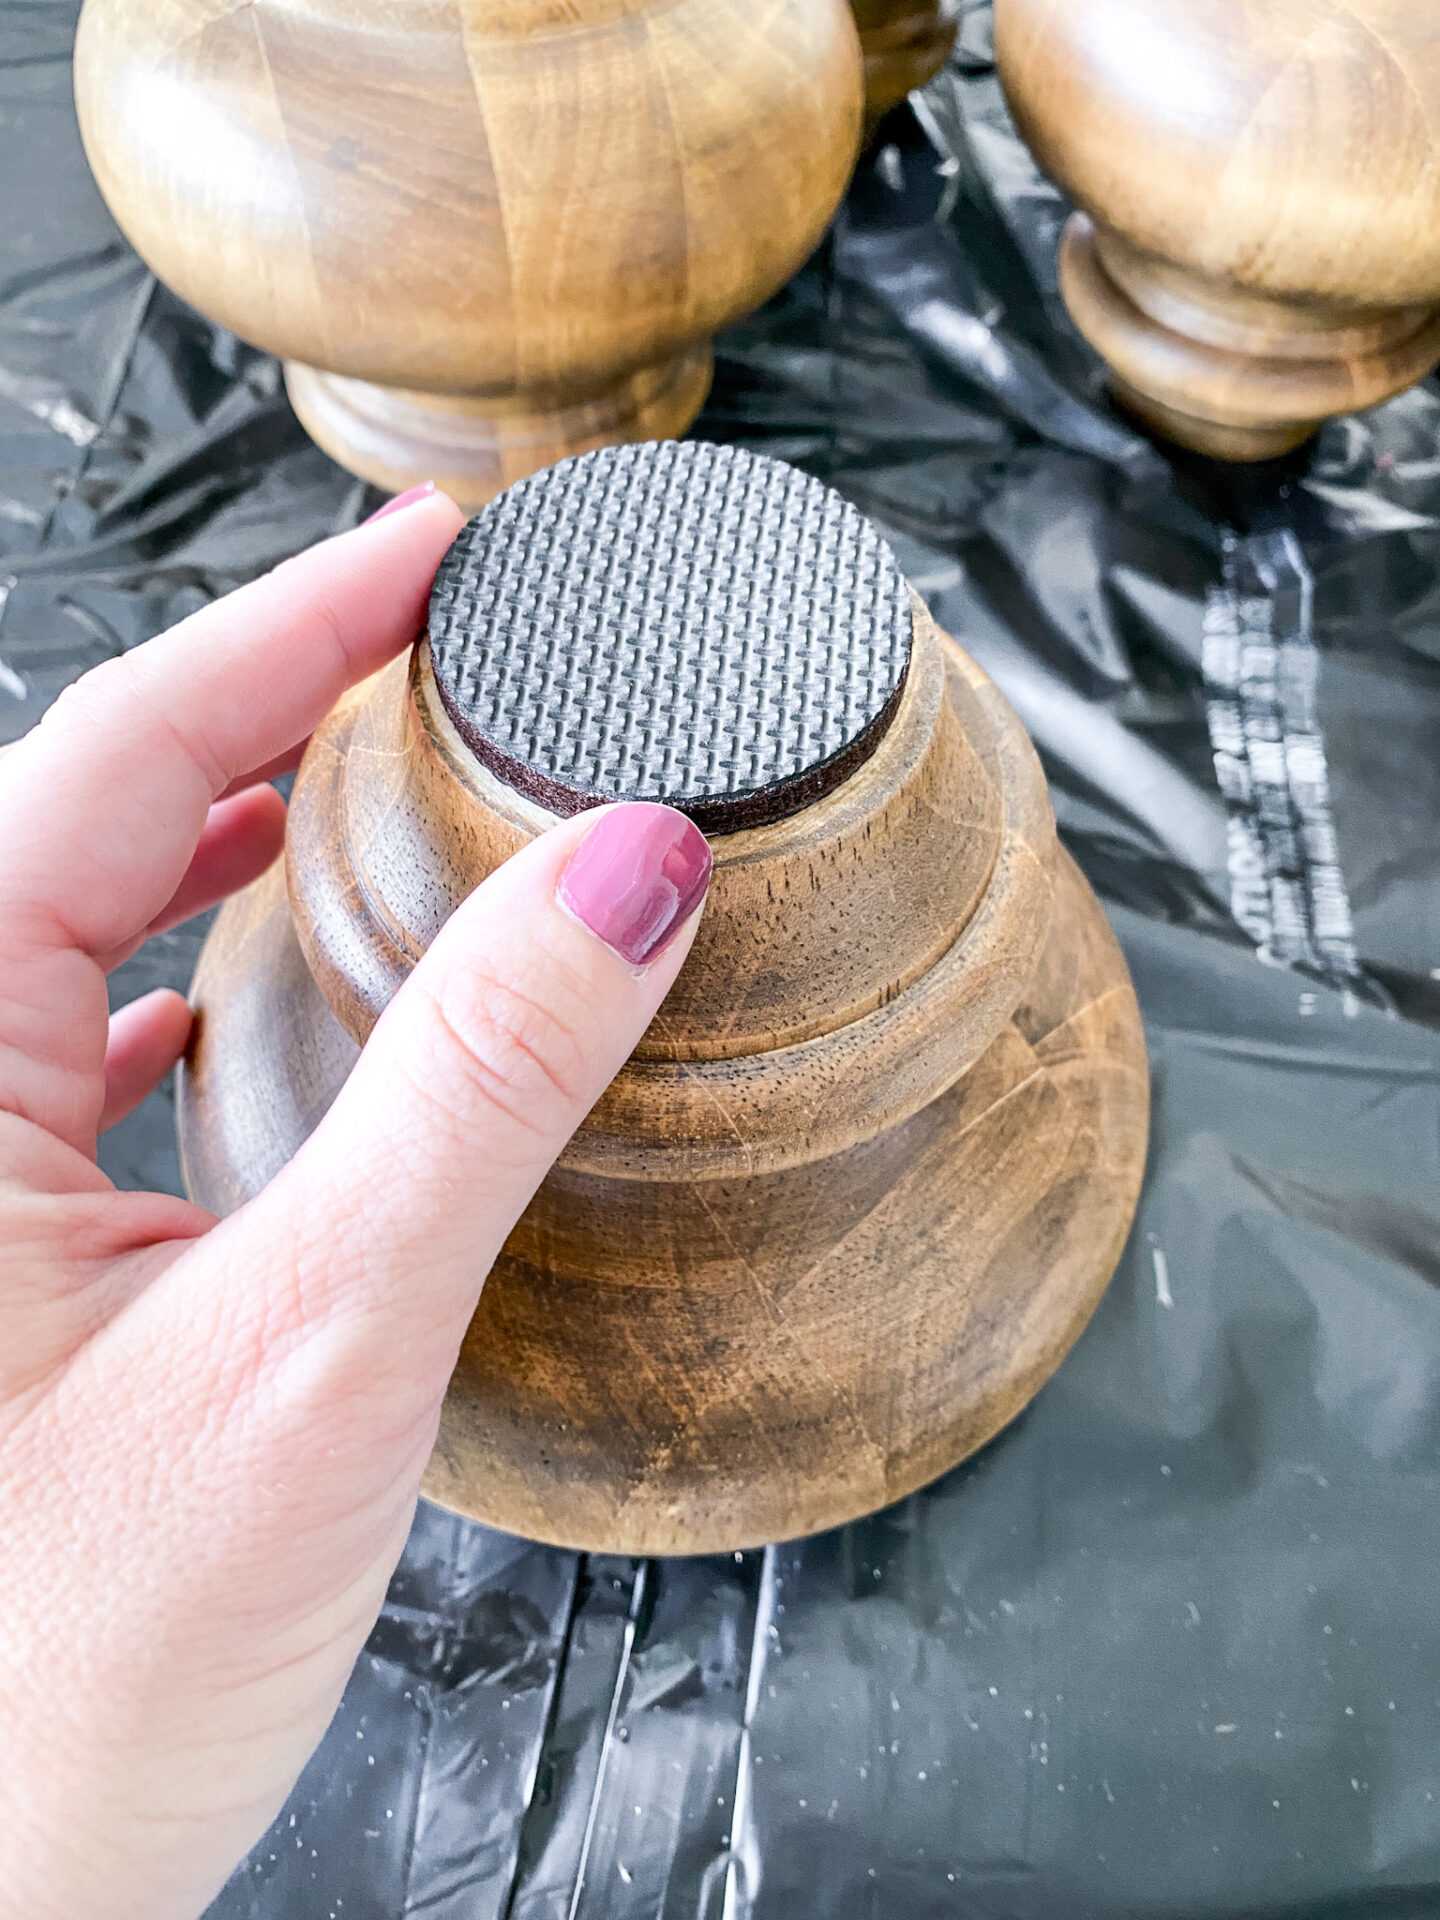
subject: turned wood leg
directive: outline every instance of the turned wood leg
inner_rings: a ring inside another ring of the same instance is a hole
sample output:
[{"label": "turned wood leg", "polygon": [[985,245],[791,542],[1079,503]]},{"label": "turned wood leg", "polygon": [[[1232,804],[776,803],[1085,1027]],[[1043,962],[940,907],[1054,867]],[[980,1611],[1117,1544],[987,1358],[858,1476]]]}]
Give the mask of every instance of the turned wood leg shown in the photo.
[{"label": "turned wood leg", "polygon": [[1164,437],[1205,454],[1237,462],[1275,457],[1303,443],[1326,418],[1373,406],[1421,379],[1440,359],[1440,40],[1434,6],[1415,0],[1336,6],[1332,0],[994,0],[996,65],[1017,126],[1041,166],[1079,210],[1066,228],[1059,262],[1062,294],[1079,329],[1110,366],[1116,398]]},{"label": "turned wood leg", "polygon": [[1147,1133],[1147,1074],[1138,1007],[1099,902],[1058,845],[1040,762],[996,688],[928,616],[875,531],[839,496],[792,468],[727,446],[663,443],[604,449],[520,482],[469,521],[437,574],[425,639],[338,705],[314,735],[294,784],[284,860],[219,914],[194,983],[200,1023],[178,1098],[184,1169],[191,1196],[220,1212],[242,1204],[300,1146],[451,911],[504,859],[563,815],[617,799],[668,801],[710,837],[715,868],[693,946],[658,1015],[519,1220],[487,1280],[452,1381],[424,1488],[431,1498],[504,1529],[571,1546],[639,1554],[725,1551],[830,1526],[902,1496],[984,1442],[1034,1394],[1080,1332],[1118,1259],[1138,1193]]},{"label": "turned wood leg", "polygon": [[1440,306],[1381,310],[1265,299],[1212,282],[1137,250],[1078,211],[1065,226],[1060,255],[1060,284],[1068,308],[1080,330],[1110,366],[1113,391],[1120,403],[1174,443],[1228,461],[1254,461],[1278,456],[1305,442],[1326,418],[1375,404],[1421,379],[1440,358]]}]

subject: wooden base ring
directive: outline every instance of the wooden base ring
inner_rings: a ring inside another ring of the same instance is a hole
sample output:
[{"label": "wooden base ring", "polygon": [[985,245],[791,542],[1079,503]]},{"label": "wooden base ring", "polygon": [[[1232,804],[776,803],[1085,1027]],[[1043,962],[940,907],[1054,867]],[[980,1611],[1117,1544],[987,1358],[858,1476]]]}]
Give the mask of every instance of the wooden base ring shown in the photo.
[{"label": "wooden base ring", "polygon": [[284,372],[291,403],[310,436],[338,463],[377,486],[395,494],[429,478],[470,513],[516,481],[571,455],[614,444],[679,437],[696,417],[709,390],[714,361],[709,343],[702,341],[669,360],[637,371],[601,394],[546,403],[530,397],[472,396],[384,387],[288,361]]},{"label": "wooden base ring", "polygon": [[1112,372],[1110,379],[1111,394],[1117,405],[1166,441],[1215,459],[1237,464],[1260,462],[1280,457],[1312,439],[1320,423],[1314,420],[1284,421],[1259,425],[1237,425],[1204,419],[1168,405],[1137,388]]},{"label": "wooden base ring", "polygon": [[[1232,462],[1272,458],[1302,444],[1328,417],[1378,404],[1423,377],[1440,357],[1440,309],[1405,309],[1387,325],[1368,310],[1336,310],[1320,325],[1315,309],[1296,302],[1294,328],[1283,332],[1286,302],[1265,302],[1269,351],[1242,351],[1216,343],[1225,333],[1213,289],[1197,284],[1194,301],[1184,299],[1184,275],[1169,267],[1162,278],[1138,270],[1122,288],[1107,267],[1108,252],[1088,215],[1075,213],[1065,227],[1060,254],[1060,286],[1067,308],[1081,333],[1110,366],[1117,399],[1167,438],[1200,453]],[[1237,333],[1260,304],[1236,289]],[[1195,321],[1191,332],[1165,322],[1188,315]],[[1258,341],[1266,330],[1250,329]]]}]

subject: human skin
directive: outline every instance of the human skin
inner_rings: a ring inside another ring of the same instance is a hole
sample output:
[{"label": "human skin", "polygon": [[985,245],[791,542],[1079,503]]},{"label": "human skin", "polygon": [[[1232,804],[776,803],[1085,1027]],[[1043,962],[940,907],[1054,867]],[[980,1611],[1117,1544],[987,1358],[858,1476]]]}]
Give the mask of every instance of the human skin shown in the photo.
[{"label": "human skin", "polygon": [[[179,994],[152,994],[108,1019],[105,976],[144,940],[255,878],[281,850],[284,804],[266,781],[288,766],[340,693],[408,645],[422,628],[431,578],[462,517],[434,493],[304,554],[76,684],[27,737],[0,755],[0,1791],[0,1914],[7,1920],[194,1920],[273,1817],[331,1717],[405,1541],[447,1380],[485,1272],[555,1156],[643,1033],[689,950],[709,860],[650,807],[579,815],[534,842],[464,902],[379,1022],[348,1083],[308,1144],[258,1198],[223,1222],[174,1196],[117,1191],[96,1166],[96,1134],[142,1099],[185,1048],[192,1016]],[[680,847],[689,860],[668,941],[643,956],[632,929],[659,923],[604,897]],[[559,898],[570,858],[590,833],[609,837],[613,855],[579,864]]]}]

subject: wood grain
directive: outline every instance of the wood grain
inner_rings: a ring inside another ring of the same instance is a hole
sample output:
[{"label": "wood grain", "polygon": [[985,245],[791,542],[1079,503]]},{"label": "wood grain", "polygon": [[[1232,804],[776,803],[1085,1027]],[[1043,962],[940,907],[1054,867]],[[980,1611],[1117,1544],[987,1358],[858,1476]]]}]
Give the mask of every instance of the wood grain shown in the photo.
[{"label": "wood grain", "polygon": [[[572,1546],[637,1553],[722,1551],[829,1526],[895,1499],[972,1451],[1024,1406],[1081,1331],[1119,1255],[1138,1193],[1147,1133],[1147,1072],[1138,1013],[1122,960],[1093,894],[1056,843],[1043,777],[1024,733],[989,681],[917,605],[914,657],[901,709],[873,759],[812,809],[714,842],[715,883],[696,947],[658,1021],[541,1188],[486,1283],[448,1397],[425,1489],[433,1499],[505,1529]],[[444,723],[423,648],[349,697],[313,741],[295,788],[287,860],[221,913],[196,975],[199,1034],[179,1094],[184,1168],[194,1198],[224,1212],[272,1177],[318,1120],[375,1016],[468,887],[550,819],[483,771]]]},{"label": "wood grain", "polygon": [[202,311],[284,360],[295,407],[323,447],[355,471],[391,490],[434,477],[469,507],[568,452],[682,432],[705,398],[711,335],[766,299],[810,253],[842,194],[859,144],[862,72],[854,22],[842,0],[429,0],[86,0],[76,47],[75,82],[83,139],[98,182],[121,227],[156,274]]},{"label": "wood grain", "polygon": [[1051,0],[995,0],[999,73],[1018,126],[1045,170],[1077,204],[1061,252],[1061,288],[1076,324],[1113,368],[1118,397],[1170,439],[1225,459],[1262,459],[1299,444],[1329,415],[1372,405],[1422,378],[1440,356],[1440,10],[1411,0]]}]

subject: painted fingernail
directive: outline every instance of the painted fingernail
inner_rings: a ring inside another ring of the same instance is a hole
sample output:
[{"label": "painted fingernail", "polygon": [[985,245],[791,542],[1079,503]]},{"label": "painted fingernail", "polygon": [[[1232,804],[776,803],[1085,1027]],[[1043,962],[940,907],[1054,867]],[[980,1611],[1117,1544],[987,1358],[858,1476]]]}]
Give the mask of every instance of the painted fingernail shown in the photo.
[{"label": "painted fingernail", "polygon": [[436,483],[432,480],[427,480],[404,491],[389,500],[368,517],[362,524],[369,525],[436,493]]},{"label": "painted fingernail", "polygon": [[578,847],[561,875],[557,890],[559,901],[631,966],[642,966],[657,957],[705,896],[713,861],[705,837],[685,816],[663,805],[636,802],[622,805],[603,815]]}]

